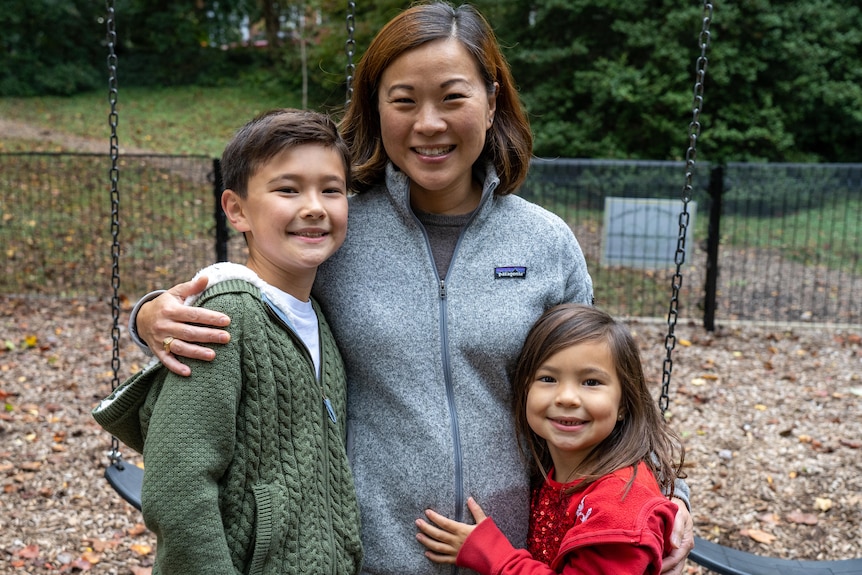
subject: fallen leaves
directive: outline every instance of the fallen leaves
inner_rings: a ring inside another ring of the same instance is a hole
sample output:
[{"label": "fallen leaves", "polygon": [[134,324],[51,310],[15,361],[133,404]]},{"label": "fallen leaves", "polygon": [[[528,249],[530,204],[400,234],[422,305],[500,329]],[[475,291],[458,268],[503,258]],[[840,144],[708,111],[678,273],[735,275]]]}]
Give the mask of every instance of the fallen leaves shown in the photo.
[{"label": "fallen leaves", "polygon": [[152,553],[153,549],[149,544],[142,543],[131,544],[130,549],[138,555],[141,556],[146,556]]},{"label": "fallen leaves", "polygon": [[144,534],[148,531],[144,524],[135,524],[126,531],[129,536],[136,537]]},{"label": "fallen leaves", "polygon": [[788,513],[786,517],[789,522],[797,524],[811,525],[815,525],[818,523],[818,519],[816,515],[812,513],[804,513],[799,510]]},{"label": "fallen leaves", "polygon": [[[95,566],[103,562],[107,555],[127,550],[131,551],[135,556],[148,560],[153,551],[152,547],[147,541],[128,542],[124,537],[137,537],[147,534],[146,528],[141,524],[137,524],[124,533],[118,531],[111,540],[97,537],[84,539],[79,553],[62,550],[50,557],[36,544],[28,544],[8,552],[11,558],[9,562],[15,569],[38,568],[48,572],[69,573],[77,573],[91,570]],[[152,568],[145,565],[131,565],[130,570],[137,575],[150,575]]]},{"label": "fallen leaves", "polygon": [[740,534],[748,537],[760,543],[771,544],[776,538],[776,536],[764,531],[757,529],[744,529],[740,531]]},{"label": "fallen leaves", "polygon": [[816,497],[814,504],[815,509],[825,512],[833,508],[833,503],[831,499],[826,497]]}]

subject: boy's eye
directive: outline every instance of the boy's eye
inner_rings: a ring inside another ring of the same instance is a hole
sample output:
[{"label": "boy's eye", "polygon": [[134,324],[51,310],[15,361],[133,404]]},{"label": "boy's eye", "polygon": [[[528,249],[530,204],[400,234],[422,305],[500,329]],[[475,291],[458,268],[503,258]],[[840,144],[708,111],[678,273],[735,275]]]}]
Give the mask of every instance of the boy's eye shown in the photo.
[{"label": "boy's eye", "polygon": [[280,188],[274,191],[278,192],[276,193],[288,194],[292,194],[297,193],[296,189],[287,187],[285,188]]},{"label": "boy's eye", "polygon": [[331,188],[323,190],[323,193],[328,194],[343,194],[344,190],[337,188]]}]

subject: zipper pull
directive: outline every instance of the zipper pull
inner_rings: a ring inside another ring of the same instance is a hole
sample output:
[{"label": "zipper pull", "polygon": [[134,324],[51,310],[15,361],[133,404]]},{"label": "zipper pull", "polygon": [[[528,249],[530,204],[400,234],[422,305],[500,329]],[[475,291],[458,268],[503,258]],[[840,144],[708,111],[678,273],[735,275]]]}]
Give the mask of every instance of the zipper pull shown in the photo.
[{"label": "zipper pull", "polygon": [[446,291],[445,280],[440,280],[439,292],[441,300],[446,298]]},{"label": "zipper pull", "polygon": [[324,404],[328,413],[329,417],[333,423],[337,423],[337,421],[335,413],[331,403],[328,397],[324,396]]}]

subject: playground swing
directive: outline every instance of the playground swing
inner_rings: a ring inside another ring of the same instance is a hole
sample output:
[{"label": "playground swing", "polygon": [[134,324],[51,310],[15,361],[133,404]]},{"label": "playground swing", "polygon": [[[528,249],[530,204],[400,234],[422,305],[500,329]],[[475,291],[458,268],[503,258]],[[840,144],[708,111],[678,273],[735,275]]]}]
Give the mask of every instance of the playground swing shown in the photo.
[{"label": "playground swing", "polygon": [[[714,5],[708,0],[703,0],[702,28],[699,40],[701,52],[697,59],[692,116],[689,126],[689,144],[685,158],[685,182],[681,196],[682,208],[679,217],[679,231],[667,324],[668,328],[665,340],[666,355],[662,369],[662,382],[659,405],[663,414],[669,407],[670,379],[673,365],[672,353],[676,343],[675,329],[678,317],[679,292],[682,284],[682,266],[685,260],[685,243],[689,220],[688,205],[691,199],[692,182],[696,158],[696,145],[701,127],[699,117],[703,102],[703,90],[708,60],[707,53],[710,43],[710,28]],[[862,558],[830,561],[789,560],[757,555],[737,550],[695,536],[695,547],[689,556],[690,560],[720,575],[862,575]],[[110,115],[110,155],[112,258],[112,338],[113,344],[112,367],[113,373],[112,390],[119,386],[119,279],[119,169],[118,165],[119,151],[117,133],[117,58],[115,52],[116,35],[114,13],[114,0],[106,0]],[[117,438],[112,436],[105,477],[114,490],[124,499],[136,508],[141,509],[140,495],[143,481],[143,469],[123,460]],[[349,0],[346,21],[348,37],[344,46],[347,58],[346,73],[346,104],[351,102],[355,46],[354,34],[355,14],[355,2]]]},{"label": "playground swing", "polygon": [[[117,131],[118,116],[116,107],[118,94],[117,85],[116,25],[114,0],[106,0],[106,16],[109,82],[110,162],[112,258],[112,298],[111,302],[112,316],[112,390],[116,390],[120,383],[119,378],[120,363],[119,352],[119,316],[120,312],[119,295],[120,276],[119,271],[119,151]],[[109,462],[104,475],[111,487],[125,500],[140,511],[141,507],[141,493],[143,482],[143,469],[124,460],[119,449],[119,440],[112,435],[110,450],[107,454]],[[354,69],[353,59],[355,51],[355,1],[349,1],[346,22],[348,37],[345,44],[345,51],[347,59],[345,74],[347,82],[346,104],[349,104],[352,96],[352,81]]]},{"label": "playground swing", "polygon": [[[676,341],[674,333],[678,314],[678,300],[682,279],[681,268],[685,258],[685,241],[689,218],[687,207],[691,197],[693,173],[696,155],[696,145],[700,130],[699,116],[703,101],[703,88],[707,64],[706,53],[710,43],[709,27],[712,19],[712,5],[708,0],[704,0],[704,14],[700,42],[701,53],[697,60],[692,119],[689,128],[689,146],[686,153],[685,174],[685,184],[681,195],[683,205],[679,220],[680,227],[675,258],[676,269],[672,279],[672,292],[668,317],[668,330],[665,340],[666,356],[663,364],[661,392],[659,402],[662,413],[666,413],[669,403],[669,389],[672,366],[672,354]],[[862,558],[831,561],[794,560],[769,557],[741,551],[700,538],[695,536],[695,546],[688,558],[698,564],[720,575],[839,575],[862,574]]]}]

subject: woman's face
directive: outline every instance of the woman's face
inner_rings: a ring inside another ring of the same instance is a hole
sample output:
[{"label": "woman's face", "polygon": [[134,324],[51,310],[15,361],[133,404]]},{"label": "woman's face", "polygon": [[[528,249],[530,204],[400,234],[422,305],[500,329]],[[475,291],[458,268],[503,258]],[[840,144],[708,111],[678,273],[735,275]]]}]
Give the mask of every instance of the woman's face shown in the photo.
[{"label": "woman's face", "polygon": [[389,159],[411,179],[411,200],[415,207],[434,213],[466,213],[476,208],[482,190],[472,184],[472,167],[484,147],[487,130],[491,127],[496,104],[496,85],[493,93],[489,94],[480,75],[477,63],[460,42],[454,39],[440,39],[403,53],[386,68],[382,75],[378,95],[382,142]]}]

